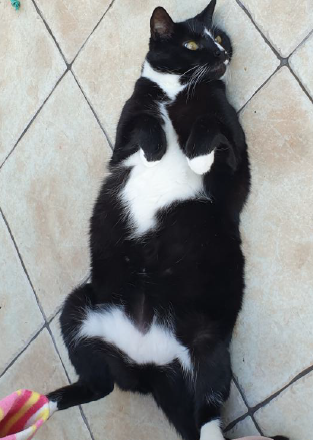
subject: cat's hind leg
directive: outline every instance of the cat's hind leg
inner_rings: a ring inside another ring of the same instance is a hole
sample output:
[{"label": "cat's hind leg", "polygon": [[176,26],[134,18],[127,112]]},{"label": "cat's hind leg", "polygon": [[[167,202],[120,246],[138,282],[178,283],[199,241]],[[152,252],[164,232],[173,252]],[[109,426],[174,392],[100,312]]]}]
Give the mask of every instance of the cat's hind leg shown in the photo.
[{"label": "cat's hind leg", "polygon": [[195,413],[196,425],[200,432],[200,440],[224,440],[221,417],[221,410],[225,401],[229,398],[231,379],[231,366],[227,341],[214,342],[211,346],[210,337],[204,337],[194,345],[194,362],[196,371],[194,372],[195,384],[194,382],[195,396]]},{"label": "cat's hind leg", "polygon": [[75,383],[58,389],[48,394],[47,396],[50,402],[50,409],[52,413],[56,410],[64,410],[68,408],[98,400],[107,396],[112,391],[114,386],[113,382],[108,382],[106,391],[103,386],[99,389],[91,388],[90,384],[80,380]]},{"label": "cat's hind leg", "polygon": [[114,387],[114,381],[106,361],[106,355],[102,345],[103,343],[95,338],[89,339],[79,338],[78,335],[87,310],[94,302],[94,292],[91,284],[85,284],[75,289],[66,299],[61,315],[60,319],[62,335],[71,361],[79,378],[78,382],[72,384],[59,389],[48,394],[49,401],[54,403],[54,408],[60,410],[97,400],[106,396],[112,392]]},{"label": "cat's hind leg", "polygon": [[184,440],[199,440],[199,432],[196,426],[194,415],[194,401],[192,391],[190,391],[189,386],[181,370],[180,365],[172,369],[155,372],[152,382],[152,393],[155,400],[158,405],[163,411],[169,421]]}]

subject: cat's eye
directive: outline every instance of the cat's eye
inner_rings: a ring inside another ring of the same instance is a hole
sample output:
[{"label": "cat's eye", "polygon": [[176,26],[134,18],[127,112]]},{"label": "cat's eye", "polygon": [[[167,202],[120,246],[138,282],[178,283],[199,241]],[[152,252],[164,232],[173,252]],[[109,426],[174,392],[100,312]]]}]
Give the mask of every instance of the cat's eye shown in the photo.
[{"label": "cat's eye", "polygon": [[215,39],[215,41],[219,44],[223,43],[222,42],[222,40],[221,36],[217,36]]},{"label": "cat's eye", "polygon": [[189,41],[184,43],[184,47],[185,47],[190,50],[194,51],[198,49],[199,49],[199,48],[198,44],[194,41]]}]

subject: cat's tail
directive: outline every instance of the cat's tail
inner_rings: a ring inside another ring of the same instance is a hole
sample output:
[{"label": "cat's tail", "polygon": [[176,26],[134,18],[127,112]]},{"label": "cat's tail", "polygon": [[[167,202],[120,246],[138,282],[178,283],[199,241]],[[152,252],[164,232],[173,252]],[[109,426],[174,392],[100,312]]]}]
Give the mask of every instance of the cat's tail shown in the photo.
[{"label": "cat's tail", "polygon": [[114,388],[109,386],[107,390],[96,391],[90,388],[86,382],[79,380],[72,384],[58,389],[48,394],[50,414],[51,415],[56,411],[65,409],[98,400],[104,397],[110,393]]}]

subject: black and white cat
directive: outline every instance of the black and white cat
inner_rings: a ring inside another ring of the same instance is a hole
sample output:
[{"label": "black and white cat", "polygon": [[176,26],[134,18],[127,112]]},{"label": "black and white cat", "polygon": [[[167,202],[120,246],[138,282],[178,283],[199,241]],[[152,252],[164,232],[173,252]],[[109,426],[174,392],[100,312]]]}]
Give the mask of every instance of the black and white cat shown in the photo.
[{"label": "black and white cat", "polygon": [[175,24],[163,8],[156,8],[152,15],[150,47],[131,98],[125,104],[118,124],[115,149],[110,164],[109,175],[104,182],[96,203],[91,221],[90,240],[92,275],[90,284],[81,285],[67,297],[61,316],[61,325],[64,341],[79,378],[78,382],[53,392],[49,396],[55,407],[62,409],[100,399],[112,392],[115,383],[120,389],[151,394],[184,440],[223,440],[220,418],[221,408],[229,393],[231,378],[229,347],[234,326],[241,307],[244,285],[244,264],[239,229],[240,214],[249,192],[250,174],[245,136],[235,111],[226,98],[223,78],[232,54],[231,43],[226,34],[211,24],[216,1],[213,0],[202,13],[184,22]]}]

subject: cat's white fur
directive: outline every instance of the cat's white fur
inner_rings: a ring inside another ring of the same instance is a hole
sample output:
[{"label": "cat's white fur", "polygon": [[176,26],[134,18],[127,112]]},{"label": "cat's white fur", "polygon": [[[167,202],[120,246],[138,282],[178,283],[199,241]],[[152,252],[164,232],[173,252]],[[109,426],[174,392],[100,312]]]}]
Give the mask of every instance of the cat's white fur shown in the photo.
[{"label": "cat's white fur", "polygon": [[146,78],[157,84],[167,95],[171,100],[174,100],[178,93],[182,91],[186,86],[186,84],[180,84],[180,75],[176,74],[160,72],[152,68],[149,62],[146,60],[144,63],[142,72],[141,76]]},{"label": "cat's white fur", "polygon": [[211,153],[203,155],[198,156],[191,159],[187,158],[187,162],[188,162],[190,168],[197,174],[202,175],[209,171],[214,161],[214,151],[211,152]]},{"label": "cat's white fur", "polygon": [[222,431],[220,427],[220,419],[216,419],[209,422],[202,426],[200,433],[200,440],[224,440],[224,437]]},{"label": "cat's white fur", "polygon": [[[203,197],[203,178],[200,174],[204,173],[204,166],[208,171],[213,162],[214,154],[201,157],[188,162],[178,143],[178,138],[167,112],[165,104],[160,104],[159,110],[164,122],[163,126],[167,141],[167,148],[166,152],[160,161],[152,163],[147,161],[141,149],[125,160],[122,166],[132,168],[127,183],[120,193],[120,197],[130,218],[133,237],[139,237],[152,228],[157,227],[156,214],[160,209],[168,207],[174,202],[195,198],[199,196]],[[153,363],[157,365],[166,365],[177,359],[185,371],[192,371],[192,366],[188,349],[181,344],[170,329],[156,323],[154,319],[148,332],[142,333],[127,316],[122,308],[115,308],[98,311],[88,311],[81,327],[78,337],[98,337],[114,345],[124,353],[128,359],[139,364]],[[156,83],[167,95],[172,100],[186,87],[180,84],[179,76],[155,71],[146,60],[141,75]],[[204,165],[200,163],[204,160]]]},{"label": "cat's white fur", "polygon": [[160,209],[168,207],[175,201],[181,201],[194,198],[200,195],[203,187],[203,180],[201,176],[197,174],[189,167],[185,156],[178,143],[177,135],[169,118],[164,104],[160,104],[160,112],[164,121],[164,126],[167,142],[167,150],[165,154],[156,166],[152,167],[147,167],[142,160],[140,150],[125,160],[124,166],[132,168],[129,178],[125,186],[121,192],[120,196],[129,214],[132,225],[132,235],[136,237],[140,236],[152,228],[157,227],[156,214]]},{"label": "cat's white fur", "polygon": [[114,345],[124,353],[129,361],[142,365],[152,363],[161,366],[166,366],[177,358],[185,372],[191,371],[192,367],[191,361],[188,349],[181,344],[176,338],[172,330],[166,327],[157,324],[155,318],[148,332],[144,333],[137,329],[121,307],[115,307],[110,309],[95,311],[87,311],[86,317],[82,324],[78,337],[97,337],[101,338],[105,341]]},{"label": "cat's white fur", "polygon": [[54,412],[58,410],[58,408],[57,401],[55,401],[49,400],[49,404],[48,402],[49,408],[49,417],[51,417]]},{"label": "cat's white fur", "polygon": [[204,33],[210,37],[213,41],[216,46],[223,52],[225,52],[225,51],[224,47],[217,42],[214,38],[213,33],[212,35],[211,31],[206,28],[205,27]]}]

